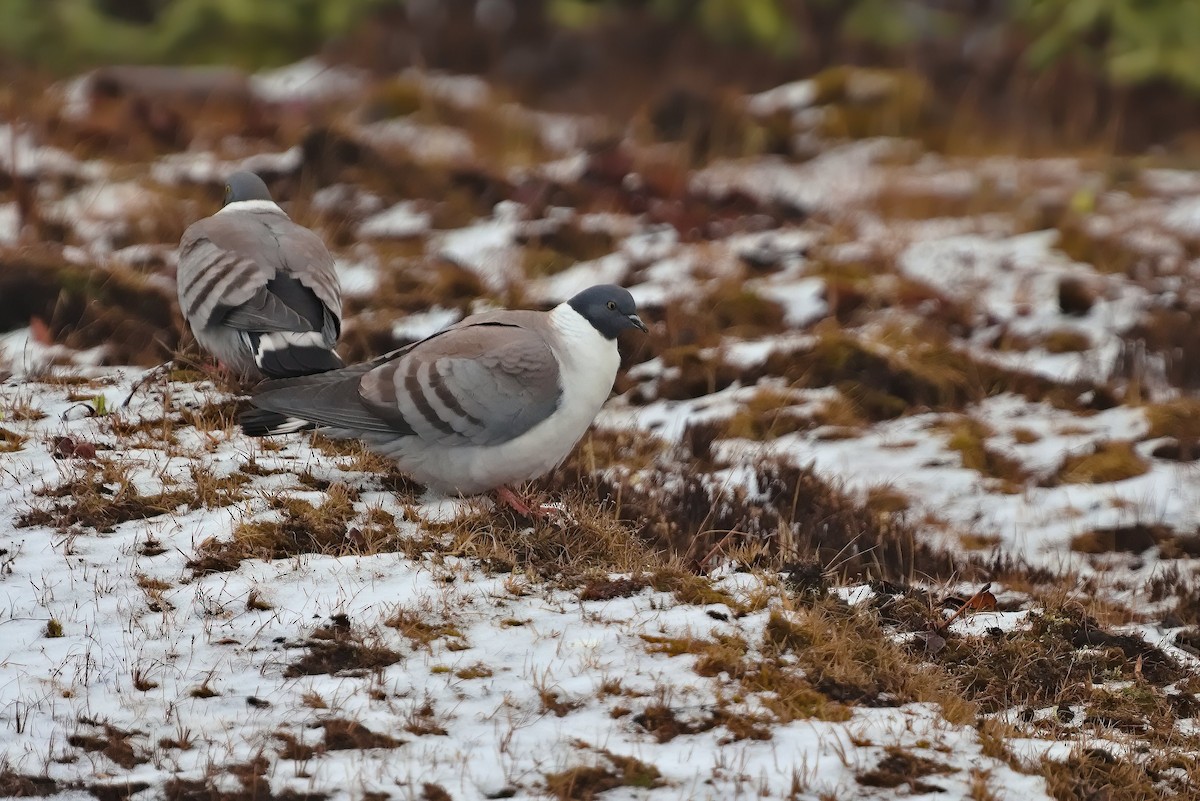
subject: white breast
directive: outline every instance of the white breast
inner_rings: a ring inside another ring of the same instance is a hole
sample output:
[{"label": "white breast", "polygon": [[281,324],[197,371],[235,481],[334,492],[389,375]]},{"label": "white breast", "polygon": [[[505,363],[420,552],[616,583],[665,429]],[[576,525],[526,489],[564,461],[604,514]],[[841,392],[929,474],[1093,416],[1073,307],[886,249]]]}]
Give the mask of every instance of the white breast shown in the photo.
[{"label": "white breast", "polygon": [[453,448],[423,446],[410,439],[390,455],[417,480],[441,491],[471,494],[487,491],[500,485],[518,483],[544,474],[562,462],[589,427],[611,392],[620,361],[616,342],[605,338],[586,320],[565,303],[549,312],[549,321],[557,335],[547,338],[559,362],[562,396],[559,406],[552,415],[519,437],[498,446]]}]

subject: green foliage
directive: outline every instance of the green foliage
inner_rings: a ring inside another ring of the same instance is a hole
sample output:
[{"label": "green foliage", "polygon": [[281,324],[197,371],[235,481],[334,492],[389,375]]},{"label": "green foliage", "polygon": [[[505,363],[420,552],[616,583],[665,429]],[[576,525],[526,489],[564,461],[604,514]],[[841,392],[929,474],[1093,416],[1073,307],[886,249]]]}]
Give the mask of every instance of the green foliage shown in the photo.
[{"label": "green foliage", "polygon": [[285,63],[317,50],[323,42],[348,30],[370,10],[399,0],[181,0],[161,0],[151,5],[144,19],[119,12],[126,6],[146,7],[147,3],[123,3],[116,0],[4,0],[0,5],[0,54],[61,72],[106,63],[172,63],[227,64],[255,68]]},{"label": "green foliage", "polygon": [[1125,84],[1135,84],[1157,79],[1162,79],[1200,91],[1200,3],[1195,0],[1019,0],[1014,13],[1027,28],[1037,34],[1025,57],[1034,68],[1047,67],[1065,58],[1075,58],[1105,71],[1114,82]]},{"label": "green foliage", "polygon": [[1132,85],[1161,79],[1192,90],[1200,90],[1200,0],[1014,0],[1002,6],[1003,20],[976,18],[967,4],[941,4],[920,0],[809,0],[810,13],[797,13],[796,4],[783,0],[548,0],[553,17],[565,24],[581,27],[596,23],[609,13],[634,4],[647,7],[662,18],[700,29],[715,41],[759,47],[780,56],[792,55],[818,36],[829,36],[831,31],[812,28],[817,17],[833,27],[832,34],[846,42],[861,42],[895,50],[931,42],[953,42],[970,32],[985,33],[989,39],[1026,47],[1025,60],[1034,70],[1044,70],[1069,60],[1102,73],[1115,83]]}]

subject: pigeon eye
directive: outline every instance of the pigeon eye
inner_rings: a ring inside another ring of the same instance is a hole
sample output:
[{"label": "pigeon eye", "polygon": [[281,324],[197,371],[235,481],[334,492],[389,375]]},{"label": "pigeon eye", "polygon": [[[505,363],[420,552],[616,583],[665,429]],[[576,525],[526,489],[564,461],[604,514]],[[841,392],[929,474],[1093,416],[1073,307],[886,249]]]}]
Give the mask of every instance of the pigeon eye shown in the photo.
[{"label": "pigeon eye", "polygon": [[609,300],[606,305],[609,310],[615,311],[617,307],[615,303],[616,302]]}]

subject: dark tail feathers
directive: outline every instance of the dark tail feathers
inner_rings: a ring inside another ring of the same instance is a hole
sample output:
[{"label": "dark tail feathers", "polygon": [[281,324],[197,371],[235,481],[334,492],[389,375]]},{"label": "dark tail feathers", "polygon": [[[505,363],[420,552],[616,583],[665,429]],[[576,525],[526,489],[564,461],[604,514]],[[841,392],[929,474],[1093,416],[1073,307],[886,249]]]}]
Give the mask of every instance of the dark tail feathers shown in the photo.
[{"label": "dark tail feathers", "polygon": [[254,437],[260,437],[315,429],[315,424],[276,412],[257,408],[251,408],[241,413],[237,419],[244,434]]},{"label": "dark tail feathers", "polygon": [[256,364],[265,377],[275,379],[305,376],[340,368],[345,366],[340,357],[320,340],[320,334],[313,332],[279,332],[252,336],[251,343]]}]

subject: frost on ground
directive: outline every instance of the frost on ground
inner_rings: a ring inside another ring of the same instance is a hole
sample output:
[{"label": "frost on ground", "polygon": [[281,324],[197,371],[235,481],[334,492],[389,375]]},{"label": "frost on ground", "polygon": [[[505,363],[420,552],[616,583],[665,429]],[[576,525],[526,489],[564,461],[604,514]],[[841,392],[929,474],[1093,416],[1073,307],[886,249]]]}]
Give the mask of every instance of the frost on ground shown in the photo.
[{"label": "frost on ground", "polygon": [[[726,156],[614,135],[602,119],[536,112],[498,98],[483,81],[409,71],[386,80],[307,62],[255,80],[252,120],[202,109],[171,139],[142,119],[101,137],[129,109],[79,88],[66,115],[9,128],[16,173],[55,176],[0,198],[0,753],[0,796],[120,799],[831,798],[1112,799],[1197,798],[1200,749],[1200,473],[1200,361],[1188,277],[1197,270],[1192,173],[1170,168],[1106,170],[1075,159],[946,158],[901,138],[823,141],[816,96],[760,95],[745,113],[804,106],[788,123],[806,153]],[[628,341],[615,397],[563,467],[527,488],[564,512],[533,527],[495,511],[487,500],[439,500],[360,448],[302,436],[250,441],[233,424],[246,389],[226,384],[191,346],[173,308],[174,247],[185,225],[215,209],[224,172],[244,166],[264,171],[292,216],[328,240],[347,288],[345,357],[373,357],[487,307],[550,304],[600,280],[629,285],[652,332]]]}]

